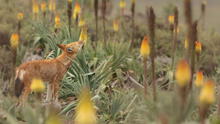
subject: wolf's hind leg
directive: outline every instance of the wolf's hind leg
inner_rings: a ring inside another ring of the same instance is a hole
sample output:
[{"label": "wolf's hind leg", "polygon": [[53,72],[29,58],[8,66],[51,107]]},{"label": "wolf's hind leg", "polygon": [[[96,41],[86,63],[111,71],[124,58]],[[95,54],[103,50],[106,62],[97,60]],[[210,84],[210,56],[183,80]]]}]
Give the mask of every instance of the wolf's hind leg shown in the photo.
[{"label": "wolf's hind leg", "polygon": [[25,87],[23,92],[22,93],[22,94],[19,98],[19,104],[25,105],[23,104],[26,102],[31,91],[29,86],[28,86],[26,87]]}]

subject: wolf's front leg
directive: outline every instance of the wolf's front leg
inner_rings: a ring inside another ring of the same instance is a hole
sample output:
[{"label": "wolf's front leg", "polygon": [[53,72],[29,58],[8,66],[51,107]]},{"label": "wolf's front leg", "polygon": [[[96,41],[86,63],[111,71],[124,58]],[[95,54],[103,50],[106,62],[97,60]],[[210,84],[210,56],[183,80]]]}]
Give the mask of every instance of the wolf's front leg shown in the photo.
[{"label": "wolf's front leg", "polygon": [[53,101],[58,102],[59,93],[58,95],[59,91],[59,81],[54,81],[56,82],[52,82],[54,83],[52,84],[54,89],[53,92]]},{"label": "wolf's front leg", "polygon": [[56,81],[55,79],[53,83],[52,81],[52,90],[53,88],[52,93],[53,91],[52,96],[52,102],[53,100],[52,104],[55,106],[56,106],[57,109],[61,109],[62,107],[58,100],[59,94],[58,95],[59,89],[59,80],[56,79]]},{"label": "wolf's front leg", "polygon": [[47,86],[47,91],[46,98],[45,102],[51,102],[52,98],[52,91],[53,93],[52,88],[52,84],[49,82]]},{"label": "wolf's front leg", "polygon": [[59,84],[59,76],[55,76],[52,82],[51,81],[52,95],[52,101],[54,102],[58,102],[58,98]]}]

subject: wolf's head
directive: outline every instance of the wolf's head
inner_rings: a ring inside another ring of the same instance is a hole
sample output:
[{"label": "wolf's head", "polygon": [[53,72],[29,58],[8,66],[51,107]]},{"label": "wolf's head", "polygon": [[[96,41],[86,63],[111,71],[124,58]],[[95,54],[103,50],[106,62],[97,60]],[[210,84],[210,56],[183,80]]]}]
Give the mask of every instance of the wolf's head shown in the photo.
[{"label": "wolf's head", "polygon": [[68,56],[71,57],[77,54],[81,49],[84,43],[83,41],[76,41],[78,42],[74,42],[67,44],[57,44],[57,45],[62,51],[64,53]]}]

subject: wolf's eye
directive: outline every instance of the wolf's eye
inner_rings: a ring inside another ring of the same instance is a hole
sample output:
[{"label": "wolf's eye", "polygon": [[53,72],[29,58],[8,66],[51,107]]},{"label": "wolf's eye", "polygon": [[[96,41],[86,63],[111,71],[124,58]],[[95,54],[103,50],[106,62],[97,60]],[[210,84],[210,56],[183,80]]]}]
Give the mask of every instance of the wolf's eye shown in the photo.
[{"label": "wolf's eye", "polygon": [[66,48],[67,52],[72,52],[74,50],[71,48],[67,48],[67,50]]}]

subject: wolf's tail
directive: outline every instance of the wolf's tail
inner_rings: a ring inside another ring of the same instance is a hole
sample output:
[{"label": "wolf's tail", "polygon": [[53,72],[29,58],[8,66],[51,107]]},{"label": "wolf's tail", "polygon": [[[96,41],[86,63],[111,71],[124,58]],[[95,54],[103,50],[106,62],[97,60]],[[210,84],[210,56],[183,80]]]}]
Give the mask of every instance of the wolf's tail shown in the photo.
[{"label": "wolf's tail", "polygon": [[19,78],[18,76],[15,80],[15,87],[14,92],[15,90],[15,96],[18,97],[21,95],[24,88],[24,84]]}]

